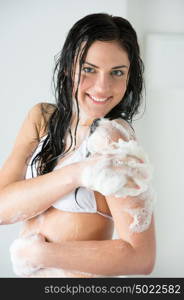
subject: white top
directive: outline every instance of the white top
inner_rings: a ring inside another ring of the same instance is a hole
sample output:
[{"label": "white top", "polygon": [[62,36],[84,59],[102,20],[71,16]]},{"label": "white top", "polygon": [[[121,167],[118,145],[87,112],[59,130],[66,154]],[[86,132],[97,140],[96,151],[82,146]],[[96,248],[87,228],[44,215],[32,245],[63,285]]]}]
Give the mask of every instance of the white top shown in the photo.
[{"label": "white top", "polygon": [[[94,191],[91,190],[83,187],[79,187],[75,198],[75,190],[72,192],[64,196],[60,199],[53,203],[52,206],[56,208],[57,209],[64,211],[78,213],[76,212],[83,213],[97,213],[105,217],[112,219],[112,217],[106,214],[101,213],[97,209],[96,201]],[[74,152],[66,159],[62,162],[62,160],[53,170],[53,171],[68,165],[72,163],[78,162],[85,159],[87,154],[87,150],[86,146],[87,140],[85,139],[77,150]],[[31,167],[31,163],[33,159],[41,150],[44,140],[46,137],[45,135],[41,140],[38,146],[33,155],[29,165],[27,169],[26,178],[27,179],[32,177]],[[33,176],[36,177],[37,175],[36,169],[34,165],[33,172]]]}]

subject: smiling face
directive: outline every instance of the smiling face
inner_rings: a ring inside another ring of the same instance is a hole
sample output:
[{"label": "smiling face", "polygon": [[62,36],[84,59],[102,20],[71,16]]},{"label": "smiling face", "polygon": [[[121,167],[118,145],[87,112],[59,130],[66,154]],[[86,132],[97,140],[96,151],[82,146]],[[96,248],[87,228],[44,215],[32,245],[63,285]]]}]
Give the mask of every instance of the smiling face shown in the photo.
[{"label": "smiling face", "polygon": [[[80,116],[85,115],[87,119],[91,119],[103,117],[115,107],[122,99],[126,91],[128,82],[128,75],[130,63],[128,57],[127,52],[121,48],[119,44],[115,41],[109,42],[95,41],[88,50],[87,55],[85,61],[82,66],[81,75],[80,81],[78,89],[78,97],[80,112]],[[79,62],[77,62],[75,75],[74,82],[74,89],[76,90],[78,80],[79,72]]]}]

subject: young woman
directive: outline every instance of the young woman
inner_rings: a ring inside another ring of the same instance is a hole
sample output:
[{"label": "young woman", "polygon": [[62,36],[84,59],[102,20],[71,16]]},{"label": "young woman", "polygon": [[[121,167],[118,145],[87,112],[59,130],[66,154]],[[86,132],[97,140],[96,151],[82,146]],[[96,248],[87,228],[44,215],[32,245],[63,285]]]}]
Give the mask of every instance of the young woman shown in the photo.
[{"label": "young woman", "polygon": [[[91,181],[95,180],[93,172],[103,159],[112,162],[116,154],[99,154],[89,155],[86,146],[86,141],[95,129],[96,119],[109,120],[109,124],[114,124],[112,128],[105,131],[109,139],[117,144],[119,140],[127,142],[137,140],[131,125],[133,116],[137,113],[140,105],[143,79],[143,66],[140,57],[136,33],[129,22],[123,18],[106,14],[92,14],[84,17],[75,24],[69,32],[55,68],[56,84],[56,104],[40,103],[34,106],[28,113],[18,134],[12,152],[5,162],[1,170],[0,183],[0,216],[1,224],[9,224],[20,221],[25,221],[20,236],[13,244],[11,248],[11,256],[14,270],[18,276],[47,277],[91,277],[136,274],[149,274],[153,269],[155,258],[155,241],[154,224],[152,211],[147,209],[147,200],[144,193],[120,196],[110,193],[104,193],[95,188],[84,180],[87,170],[91,172]],[[124,188],[138,191],[140,187],[130,173]],[[114,227],[117,232],[119,239],[112,239]],[[139,157],[132,155],[131,159],[144,163]],[[141,218],[145,218],[146,227],[141,227]],[[136,222],[137,230],[131,230],[132,222]],[[105,142],[106,136],[100,140],[100,148]],[[126,168],[122,166],[113,167],[115,174],[119,167]],[[118,130],[119,126],[125,131]]]}]

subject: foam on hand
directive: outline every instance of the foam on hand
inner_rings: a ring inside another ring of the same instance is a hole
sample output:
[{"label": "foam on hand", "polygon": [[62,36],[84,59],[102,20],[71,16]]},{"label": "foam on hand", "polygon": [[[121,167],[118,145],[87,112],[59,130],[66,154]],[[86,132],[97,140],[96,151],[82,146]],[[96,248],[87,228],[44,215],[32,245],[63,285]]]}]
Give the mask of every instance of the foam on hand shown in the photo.
[{"label": "foam on hand", "polygon": [[22,249],[31,247],[34,242],[38,240],[42,240],[42,239],[38,234],[34,234],[32,235],[16,239],[11,245],[9,251],[10,249],[10,255],[13,267],[13,270],[16,275],[22,277],[28,276],[37,271],[40,270],[41,266],[34,266],[29,262],[29,258],[25,257],[22,254],[21,256],[21,251]]},{"label": "foam on hand", "polygon": [[[129,127],[122,125],[116,121],[110,121],[106,119],[100,119],[98,122],[98,126],[94,132],[89,137],[87,141],[87,149],[91,157],[101,157],[100,161],[92,166],[87,167],[82,175],[82,181],[86,187],[97,191],[106,196],[114,196],[118,198],[123,197],[131,196],[135,204],[138,200],[140,205],[136,208],[124,207],[123,210],[127,212],[133,219],[133,220],[129,227],[131,232],[141,232],[147,230],[151,222],[153,207],[155,196],[154,192],[150,184],[153,170],[147,155],[143,149],[134,138],[133,130]],[[137,185],[140,188],[136,188]]]},{"label": "foam on hand", "polygon": [[[102,155],[101,161],[92,167],[87,167],[82,175],[82,181],[86,187],[90,188],[99,192],[106,196],[113,195],[117,197],[136,196],[147,190],[149,181],[150,181],[152,173],[152,169],[147,155],[142,148],[136,141],[132,139],[132,134],[120,124],[115,121],[110,121],[106,119],[100,119],[99,125],[93,133],[89,137],[87,141],[87,149],[91,156]],[[129,187],[128,182],[130,178],[140,188]],[[118,142],[115,136],[122,136],[122,138],[118,138]],[[112,135],[114,139],[113,141]]]}]

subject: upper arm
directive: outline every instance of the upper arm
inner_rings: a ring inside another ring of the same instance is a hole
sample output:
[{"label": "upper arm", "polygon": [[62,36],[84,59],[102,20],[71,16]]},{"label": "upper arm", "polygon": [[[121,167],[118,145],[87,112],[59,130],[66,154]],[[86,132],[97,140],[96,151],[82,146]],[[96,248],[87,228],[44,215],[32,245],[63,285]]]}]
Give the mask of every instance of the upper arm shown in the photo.
[{"label": "upper arm", "polygon": [[133,130],[129,124],[124,120],[120,119],[113,120],[109,120],[105,118],[101,118],[96,124],[95,128],[91,134],[90,135],[87,141],[87,148],[89,152],[93,155],[94,154],[112,154],[114,147],[116,148],[117,145],[119,140],[123,140],[123,141],[127,142],[131,140],[136,140],[136,138]]},{"label": "upper arm", "polygon": [[[153,199],[151,199],[152,196],[147,193],[146,197],[142,199],[141,195],[132,197],[128,196],[123,198],[123,197],[119,198],[112,196],[106,196],[106,200],[114,220],[115,226],[118,234],[121,239],[125,240],[131,244],[135,247],[140,246],[140,242],[146,242],[147,244],[149,238],[150,245],[154,245],[154,222],[152,205],[150,205]],[[149,196],[150,198],[145,198]]]},{"label": "upper arm", "polygon": [[[106,200],[114,220],[114,224],[117,232],[120,238],[130,243],[134,248],[138,248],[147,249],[149,253],[153,253],[154,257],[155,246],[155,242],[154,219],[153,214],[152,207],[154,196],[151,189],[137,196],[130,196],[124,197],[106,196]],[[132,140],[130,139],[136,140],[135,134],[133,130],[127,122],[122,120],[114,120],[119,124],[124,127],[128,135],[123,137],[120,132],[116,131],[111,133],[111,139],[116,142],[117,142],[120,137],[126,141]]]},{"label": "upper arm", "polygon": [[121,138],[126,141],[135,140],[137,139],[135,133],[135,132],[131,126],[128,122],[122,119],[115,119],[117,120],[113,120],[114,130],[112,133],[112,136],[117,142],[118,138]]},{"label": "upper arm", "polygon": [[[115,197],[114,195],[106,196],[106,201],[113,217],[116,230],[121,239],[131,244],[134,248],[138,247],[143,249],[150,247],[149,252],[154,251],[155,244],[154,235],[154,225],[151,207],[148,207],[150,203],[149,198],[143,192],[137,196]],[[130,125],[125,121],[120,119],[111,121],[102,119],[99,123],[97,129],[92,134],[88,144],[88,148],[92,154],[97,153],[101,154],[105,153],[113,153],[113,155],[122,155],[122,153],[116,150],[118,149],[119,145],[118,141],[121,139],[126,142],[133,140],[137,140],[134,132]],[[135,183],[130,181],[133,177],[129,177],[131,173],[127,173],[127,183],[133,189],[138,188]],[[130,157],[135,162],[139,164],[144,163],[135,152],[135,156]],[[143,173],[135,172],[137,176],[145,176],[144,171]],[[127,156],[121,159],[125,161],[125,165],[122,164],[125,169]],[[125,173],[122,172],[122,174],[118,175],[123,177]],[[143,200],[143,194],[146,196]],[[142,223],[136,225],[139,221]],[[134,168],[136,164],[132,164]],[[146,216],[148,213],[148,219]],[[111,180],[110,178],[109,185]]]},{"label": "upper arm", "polygon": [[37,146],[42,135],[44,135],[44,123],[45,121],[43,117],[42,110],[43,105],[44,104],[40,103],[33,106],[28,113],[24,120],[15,140],[13,148],[10,154],[3,165],[0,171],[0,189],[11,183],[16,181],[23,180],[25,177],[28,162]]},{"label": "upper arm", "polygon": [[[131,140],[136,140],[135,132],[134,131],[130,124],[126,121],[122,119],[115,119],[110,121],[106,119],[103,119],[100,124],[99,127],[99,134],[101,130],[101,134],[102,136],[102,132],[106,137],[106,139],[110,144],[114,142],[118,142],[119,139],[121,139],[126,142],[130,141]],[[97,130],[98,132],[98,127]]]}]

